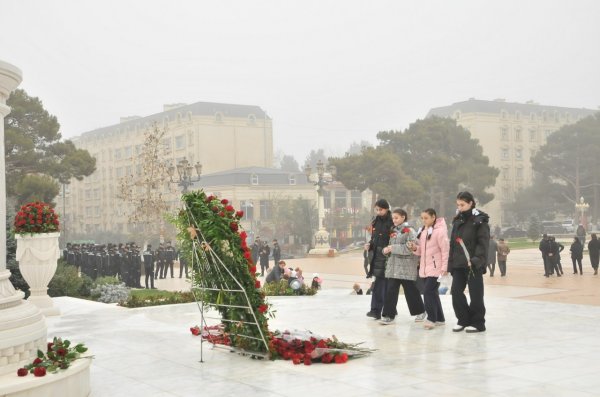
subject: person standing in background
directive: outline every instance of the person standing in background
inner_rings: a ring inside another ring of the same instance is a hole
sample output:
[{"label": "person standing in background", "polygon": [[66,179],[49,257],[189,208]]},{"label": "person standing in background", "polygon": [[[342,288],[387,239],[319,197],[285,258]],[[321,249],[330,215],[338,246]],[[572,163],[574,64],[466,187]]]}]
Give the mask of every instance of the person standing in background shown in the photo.
[{"label": "person standing in background", "polygon": [[510,252],[510,249],[508,245],[505,241],[504,238],[500,238],[497,244],[497,259],[500,272],[502,277],[506,276],[506,267],[507,257]]},{"label": "person standing in background", "polygon": [[489,245],[487,263],[488,270],[490,271],[490,277],[493,277],[494,275],[496,264],[497,242],[496,244],[495,236],[492,235],[490,238]]},{"label": "person standing in background", "polygon": [[598,275],[598,268],[600,260],[600,242],[597,238],[597,235],[594,233],[592,233],[590,242],[588,244],[588,251],[592,268],[594,269],[594,275]]}]

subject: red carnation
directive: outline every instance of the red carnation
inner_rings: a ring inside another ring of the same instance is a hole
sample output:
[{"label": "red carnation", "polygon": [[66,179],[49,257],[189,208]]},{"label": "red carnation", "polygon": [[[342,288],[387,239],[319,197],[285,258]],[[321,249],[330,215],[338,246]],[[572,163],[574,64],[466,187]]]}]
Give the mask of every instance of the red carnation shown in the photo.
[{"label": "red carnation", "polygon": [[247,233],[244,231],[243,230],[240,234],[240,238],[243,240],[246,240],[247,236]]},{"label": "red carnation", "polygon": [[238,210],[235,215],[237,216],[235,217],[242,218],[244,214],[244,211],[240,210]]},{"label": "red carnation", "polygon": [[25,368],[19,368],[17,372],[17,374],[19,377],[23,377],[29,374],[28,370]]},{"label": "red carnation", "polygon": [[226,211],[230,212],[234,212],[235,210],[233,206],[229,205],[228,204],[225,208]]},{"label": "red carnation", "polygon": [[324,363],[328,364],[332,362],[333,358],[333,356],[329,353],[325,353],[321,358],[322,363]]},{"label": "red carnation", "polygon": [[255,288],[260,288],[261,286],[261,282],[258,280],[256,280],[255,283]]},{"label": "red carnation", "polygon": [[256,267],[255,265],[251,266],[249,268],[250,273],[256,273],[257,268]]},{"label": "red carnation", "polygon": [[258,309],[259,312],[261,313],[265,313],[267,311],[268,307],[266,304],[261,304]]},{"label": "red carnation", "polygon": [[221,204],[226,205],[230,202],[226,199],[222,199],[221,202]]},{"label": "red carnation", "polygon": [[215,198],[213,195],[211,195],[206,198],[206,202],[209,203]]},{"label": "red carnation", "polygon": [[214,206],[211,208],[213,212],[218,212],[219,211],[218,207]]},{"label": "red carnation", "polygon": [[219,216],[224,217],[225,215],[223,211],[220,211],[218,214]]},{"label": "red carnation", "polygon": [[41,358],[37,357],[39,358],[34,359],[33,364],[36,365],[37,365],[43,362]]},{"label": "red carnation", "polygon": [[39,377],[45,376],[46,374],[46,368],[44,367],[36,367],[34,370],[34,376]]},{"label": "red carnation", "polygon": [[199,327],[195,326],[197,327],[191,327],[190,330],[192,334],[196,336],[200,334],[200,332]]},{"label": "red carnation", "polygon": [[249,251],[245,251],[247,252],[244,252],[244,258],[249,259],[251,259],[251,253]]},{"label": "red carnation", "polygon": [[320,348],[326,348],[327,346],[327,344],[325,340],[321,340],[317,343],[317,347]]},{"label": "red carnation", "polygon": [[402,229],[402,233],[407,233],[411,230],[407,227],[406,227]]},{"label": "red carnation", "polygon": [[54,344],[52,343],[54,342],[48,342],[47,345],[47,350],[50,351],[51,351]]},{"label": "red carnation", "polygon": [[463,242],[462,238],[458,237],[457,236],[455,240],[458,244],[462,244]]},{"label": "red carnation", "polygon": [[304,365],[311,365],[312,363],[312,361],[310,357],[305,357],[304,360]]},{"label": "red carnation", "polygon": [[66,355],[67,353],[66,349],[62,348],[60,348],[56,351],[57,355],[61,356],[61,357]]},{"label": "red carnation", "polygon": [[293,357],[293,361],[292,359],[294,365],[298,365],[302,362],[301,361],[299,358],[295,357],[294,359]]},{"label": "red carnation", "polygon": [[238,230],[238,226],[237,223],[233,222],[231,222],[230,225],[231,230],[235,232]]}]

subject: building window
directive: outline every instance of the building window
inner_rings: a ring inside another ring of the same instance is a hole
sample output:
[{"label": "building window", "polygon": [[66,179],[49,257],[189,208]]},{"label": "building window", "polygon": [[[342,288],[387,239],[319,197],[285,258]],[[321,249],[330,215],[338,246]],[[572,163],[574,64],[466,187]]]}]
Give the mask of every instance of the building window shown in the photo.
[{"label": "building window", "polygon": [[508,160],[509,158],[509,149],[502,149],[501,156],[502,159],[504,160]]},{"label": "building window", "polygon": [[351,208],[353,208],[356,212],[356,210],[360,210],[362,207],[362,195],[360,191],[356,190],[352,190],[351,193]]},{"label": "building window", "polygon": [[502,195],[505,200],[510,200],[510,188],[506,187],[503,187],[502,190]]},{"label": "building window", "polygon": [[90,189],[86,189],[85,192],[85,197],[87,200],[92,199],[92,190]]},{"label": "building window", "polygon": [[221,112],[217,112],[215,115],[215,122],[220,123],[224,122],[223,121],[223,114]]},{"label": "building window", "polygon": [[518,126],[515,131],[515,140],[517,141],[521,141],[521,130]]},{"label": "building window", "polygon": [[502,127],[501,132],[501,139],[504,141],[508,141],[509,138],[508,129],[507,127]]},{"label": "building window", "polygon": [[501,113],[501,117],[502,119],[506,119],[507,117],[507,112],[504,110],[502,110]]},{"label": "building window", "polygon": [[536,139],[536,131],[533,129],[532,128],[529,132],[529,140],[531,141],[535,141]]},{"label": "building window", "polygon": [[192,113],[193,112],[189,111],[187,113],[187,118],[189,122],[192,122]]},{"label": "building window", "polygon": [[515,149],[515,157],[517,160],[521,160],[522,158],[522,149],[518,148],[519,149]]},{"label": "building window", "polygon": [[502,169],[502,179],[505,180],[509,180],[510,178],[510,172],[508,167]]},{"label": "building window", "polygon": [[132,147],[130,146],[128,146],[123,149],[123,158],[127,159],[131,158],[132,154]]},{"label": "building window", "polygon": [[122,153],[121,149],[115,149],[114,154],[115,160],[120,160],[122,157]]},{"label": "building window", "polygon": [[170,151],[171,147],[171,139],[169,138],[164,138],[162,142],[163,146],[166,151]]},{"label": "building window", "polygon": [[554,114],[554,120],[557,124],[558,123],[560,122],[560,118],[559,113],[555,111]]},{"label": "building window", "polygon": [[125,175],[128,176],[133,175],[133,173],[132,166],[126,166],[125,171]]},{"label": "building window", "polygon": [[120,167],[116,168],[116,177],[119,178],[123,177],[124,175],[124,169],[123,167]]},{"label": "building window", "polygon": [[271,219],[271,201],[269,200],[260,200],[260,219],[267,220]]},{"label": "building window", "polygon": [[542,118],[543,122],[547,122],[547,113],[548,112],[544,111],[542,113]]},{"label": "building window", "polygon": [[251,184],[254,185],[258,185],[259,181],[258,183],[258,175],[256,174],[252,174],[251,177]]},{"label": "building window", "polygon": [[323,196],[324,200],[324,208],[329,209],[331,208],[331,197],[330,192],[324,192]]},{"label": "building window", "polygon": [[89,217],[93,216],[93,207],[86,207],[86,216]]},{"label": "building window", "polygon": [[346,191],[335,191],[334,195],[335,197],[335,207],[333,208],[345,208],[346,206]]},{"label": "building window", "polygon": [[248,124],[251,125],[255,125],[256,123],[256,118],[254,114],[250,114],[248,117]]},{"label": "building window", "polygon": [[516,179],[518,180],[522,180],[523,178],[523,168],[517,168],[516,171]]},{"label": "building window", "polygon": [[253,214],[254,210],[252,202],[248,200],[244,200],[240,201],[240,207],[243,212],[244,210],[244,215],[243,219],[246,220],[253,220],[254,218]]},{"label": "building window", "polygon": [[294,174],[290,174],[289,177],[289,184],[292,185],[296,185],[296,176]]},{"label": "building window", "polygon": [[530,114],[530,121],[534,122],[536,120],[536,116],[534,112],[533,112],[531,113]]},{"label": "building window", "polygon": [[179,150],[184,148],[185,144],[185,135],[180,135],[175,137],[175,149]]}]

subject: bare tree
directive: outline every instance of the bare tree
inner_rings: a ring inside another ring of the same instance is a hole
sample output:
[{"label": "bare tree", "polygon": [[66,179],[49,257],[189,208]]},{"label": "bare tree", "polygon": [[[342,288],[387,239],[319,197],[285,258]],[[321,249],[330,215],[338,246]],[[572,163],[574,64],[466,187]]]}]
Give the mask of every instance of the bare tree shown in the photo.
[{"label": "bare tree", "polygon": [[132,156],[132,172],[119,180],[119,189],[117,197],[125,202],[125,212],[128,216],[129,223],[135,226],[143,226],[145,232],[153,233],[160,232],[161,238],[164,233],[164,215],[170,208],[168,198],[175,192],[174,187],[170,182],[168,171],[169,165],[169,147],[163,143],[166,133],[166,127],[161,129],[156,122],[144,133],[144,142],[139,151]]}]

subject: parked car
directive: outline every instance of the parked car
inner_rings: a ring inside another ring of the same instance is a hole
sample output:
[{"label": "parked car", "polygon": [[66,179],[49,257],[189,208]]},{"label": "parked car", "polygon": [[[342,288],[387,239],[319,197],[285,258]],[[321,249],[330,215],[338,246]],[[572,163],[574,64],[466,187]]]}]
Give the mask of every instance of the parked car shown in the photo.
[{"label": "parked car", "polygon": [[516,227],[509,227],[502,232],[502,237],[505,238],[516,238],[527,237],[527,231],[524,230]]},{"label": "parked car", "polygon": [[564,234],[568,233],[567,229],[560,223],[559,222],[549,221],[543,221],[542,224],[542,232],[548,234]]},{"label": "parked car", "polygon": [[575,232],[575,227],[572,219],[568,219],[563,221],[562,220],[561,226],[565,229],[567,233],[571,233]]}]

